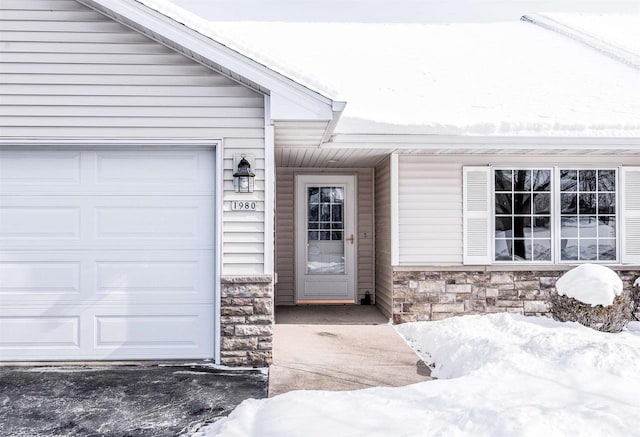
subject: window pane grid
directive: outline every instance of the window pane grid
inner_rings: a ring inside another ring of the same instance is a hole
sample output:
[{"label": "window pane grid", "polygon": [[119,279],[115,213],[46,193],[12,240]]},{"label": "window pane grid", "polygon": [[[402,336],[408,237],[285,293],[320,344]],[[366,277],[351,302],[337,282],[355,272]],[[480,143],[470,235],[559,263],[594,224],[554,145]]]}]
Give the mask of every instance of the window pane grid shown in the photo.
[{"label": "window pane grid", "polygon": [[562,261],[615,261],[617,236],[616,221],[616,171],[599,169],[562,169],[560,173],[561,230],[560,234],[560,256]]},{"label": "window pane grid", "polygon": [[551,261],[551,170],[523,169],[501,169],[494,172],[495,204],[495,229],[494,240],[496,261]]},{"label": "window pane grid", "polygon": [[344,232],[343,211],[344,192],[342,187],[313,187],[308,189],[308,212],[307,231],[309,240],[342,241]]}]

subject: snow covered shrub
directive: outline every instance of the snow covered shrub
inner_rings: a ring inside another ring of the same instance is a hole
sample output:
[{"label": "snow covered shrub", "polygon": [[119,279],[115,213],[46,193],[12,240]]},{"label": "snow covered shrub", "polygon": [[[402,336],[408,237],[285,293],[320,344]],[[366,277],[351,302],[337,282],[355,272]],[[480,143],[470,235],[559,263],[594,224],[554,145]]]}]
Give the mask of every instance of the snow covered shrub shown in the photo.
[{"label": "snow covered shrub", "polygon": [[630,297],[630,293],[627,290],[615,298],[613,304],[605,307],[601,305],[593,306],[583,303],[576,299],[561,295],[552,294],[549,299],[551,313],[554,319],[560,321],[573,321],[578,322],[593,329],[605,332],[620,332],[625,328],[632,317],[633,302]]},{"label": "snow covered shrub", "polygon": [[578,322],[590,328],[605,332],[619,332],[623,330],[631,319],[634,306],[630,290],[623,290],[622,281],[614,271],[602,265],[584,264],[565,273],[556,283],[557,294],[552,294],[549,299],[551,313],[554,319],[560,321],[571,321]]}]

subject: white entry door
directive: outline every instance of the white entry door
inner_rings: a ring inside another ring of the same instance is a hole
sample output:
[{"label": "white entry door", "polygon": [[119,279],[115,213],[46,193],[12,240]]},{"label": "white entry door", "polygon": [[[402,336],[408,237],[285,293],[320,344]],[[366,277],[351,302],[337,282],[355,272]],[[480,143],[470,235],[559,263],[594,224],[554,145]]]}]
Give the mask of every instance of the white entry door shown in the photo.
[{"label": "white entry door", "polygon": [[296,182],[296,302],[302,304],[323,303],[356,303],[355,223],[355,175],[297,175]]}]

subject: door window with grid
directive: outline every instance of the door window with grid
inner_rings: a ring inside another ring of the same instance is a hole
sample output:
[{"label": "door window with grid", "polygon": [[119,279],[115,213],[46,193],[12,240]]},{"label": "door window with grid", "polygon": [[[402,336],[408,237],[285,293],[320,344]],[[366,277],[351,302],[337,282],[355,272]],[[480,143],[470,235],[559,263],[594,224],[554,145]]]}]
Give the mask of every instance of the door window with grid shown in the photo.
[{"label": "door window with grid", "polygon": [[307,187],[307,274],[340,274],[345,273],[344,222],[343,214],[344,200],[344,187],[332,186],[320,186],[316,187]]}]

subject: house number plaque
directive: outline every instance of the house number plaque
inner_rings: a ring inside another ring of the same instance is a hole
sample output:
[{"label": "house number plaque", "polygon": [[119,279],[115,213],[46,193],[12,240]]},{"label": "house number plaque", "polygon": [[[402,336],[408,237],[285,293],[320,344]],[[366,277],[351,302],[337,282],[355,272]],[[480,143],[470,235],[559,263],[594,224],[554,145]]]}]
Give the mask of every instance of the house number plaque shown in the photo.
[{"label": "house number plaque", "polygon": [[232,201],[231,204],[231,210],[235,211],[238,210],[248,210],[253,211],[257,210],[257,203],[254,201]]}]

